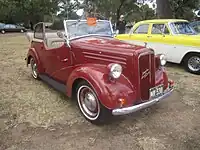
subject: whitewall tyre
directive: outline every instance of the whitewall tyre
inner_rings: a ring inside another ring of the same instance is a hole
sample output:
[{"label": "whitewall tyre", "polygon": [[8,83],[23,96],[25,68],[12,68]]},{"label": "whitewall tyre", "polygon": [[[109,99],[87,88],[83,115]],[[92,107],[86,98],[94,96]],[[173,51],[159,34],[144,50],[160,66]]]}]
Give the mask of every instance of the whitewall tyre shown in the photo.
[{"label": "whitewall tyre", "polygon": [[32,76],[34,79],[38,79],[38,75],[37,64],[33,57],[31,57],[30,62],[31,72]]},{"label": "whitewall tyre", "polygon": [[78,105],[78,107],[83,116],[90,122],[97,125],[103,124],[107,122],[109,120],[107,120],[111,115],[111,111],[104,107],[99,100],[96,94],[94,89],[85,81],[83,81],[79,83],[76,89],[76,98]]}]

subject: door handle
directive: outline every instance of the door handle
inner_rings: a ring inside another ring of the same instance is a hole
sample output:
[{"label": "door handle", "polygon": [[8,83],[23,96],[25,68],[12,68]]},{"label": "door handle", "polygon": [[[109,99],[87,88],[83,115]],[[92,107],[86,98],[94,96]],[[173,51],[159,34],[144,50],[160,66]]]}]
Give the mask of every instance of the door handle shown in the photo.
[{"label": "door handle", "polygon": [[68,60],[68,58],[66,58],[60,61],[64,62],[67,62]]},{"label": "door handle", "polygon": [[153,36],[147,36],[149,38]]}]

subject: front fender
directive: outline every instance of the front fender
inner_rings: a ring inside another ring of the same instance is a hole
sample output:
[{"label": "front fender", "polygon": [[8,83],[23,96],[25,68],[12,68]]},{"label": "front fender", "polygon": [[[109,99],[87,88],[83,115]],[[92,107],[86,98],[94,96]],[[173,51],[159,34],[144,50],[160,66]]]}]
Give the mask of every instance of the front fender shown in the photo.
[{"label": "front fender", "polygon": [[70,98],[71,97],[73,84],[77,79],[83,79],[85,80],[92,86],[96,93],[100,101],[106,108],[111,109],[118,108],[119,104],[118,100],[122,98],[126,100],[126,106],[130,106],[133,105],[135,99],[136,101],[136,92],[131,84],[125,76],[121,75],[121,77],[114,82],[109,81],[109,71],[107,67],[102,65],[93,65],[91,64],[89,65],[80,66],[73,71],[69,77],[67,83],[67,94]]},{"label": "front fender", "polygon": [[167,73],[165,67],[160,67],[162,68],[157,69],[155,73],[155,86],[157,86],[161,84],[165,85],[164,86],[164,88],[165,90],[168,86],[168,78]]},{"label": "front fender", "polygon": [[26,65],[28,66],[29,63],[30,65],[30,58],[33,57],[36,62],[38,66],[37,65],[38,68],[38,72],[40,73],[44,71],[42,70],[44,70],[42,66],[43,66],[40,59],[38,54],[34,48],[29,48],[29,49],[26,60]]}]

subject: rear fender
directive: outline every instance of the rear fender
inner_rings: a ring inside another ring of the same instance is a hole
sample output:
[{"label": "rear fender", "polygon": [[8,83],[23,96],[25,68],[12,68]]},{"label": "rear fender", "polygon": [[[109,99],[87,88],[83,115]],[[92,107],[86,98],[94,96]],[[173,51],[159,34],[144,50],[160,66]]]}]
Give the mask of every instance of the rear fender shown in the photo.
[{"label": "rear fender", "polygon": [[44,71],[44,69],[43,69],[41,61],[38,55],[38,54],[34,48],[29,48],[29,49],[26,60],[26,65],[28,66],[29,63],[30,65],[30,58],[33,57],[36,62],[38,66],[38,72],[40,73]]},{"label": "rear fender", "polygon": [[86,81],[92,86],[96,93],[100,101],[106,108],[111,109],[118,108],[119,104],[118,100],[122,98],[127,100],[126,101],[126,106],[130,106],[133,105],[135,99],[136,101],[136,92],[133,87],[129,81],[125,76],[121,75],[121,77],[114,82],[110,81],[109,78],[109,71],[107,67],[106,66],[94,65],[85,65],[77,68],[72,72],[68,79],[67,84],[67,94],[70,98],[72,95],[72,91],[75,89],[72,89],[73,85],[75,81],[81,79]]},{"label": "rear fender", "polygon": [[184,60],[188,54],[195,53],[200,54],[200,49],[194,49],[196,50],[192,49],[194,50],[188,50],[187,52],[183,53],[182,57],[180,58],[182,58],[179,62],[179,63],[183,63],[184,61]]}]

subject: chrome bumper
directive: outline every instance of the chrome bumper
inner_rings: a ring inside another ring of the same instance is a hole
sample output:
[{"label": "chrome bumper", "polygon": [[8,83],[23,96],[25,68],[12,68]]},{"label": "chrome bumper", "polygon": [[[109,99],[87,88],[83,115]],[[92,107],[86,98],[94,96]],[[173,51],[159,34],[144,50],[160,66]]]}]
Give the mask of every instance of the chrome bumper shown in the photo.
[{"label": "chrome bumper", "polygon": [[115,115],[124,115],[132,113],[140,110],[151,106],[160,101],[161,100],[165,99],[166,98],[171,95],[174,88],[172,87],[170,88],[169,88],[166,90],[165,91],[163,95],[159,97],[148,101],[140,104],[129,107],[124,108],[120,108],[112,110],[112,114]]}]

